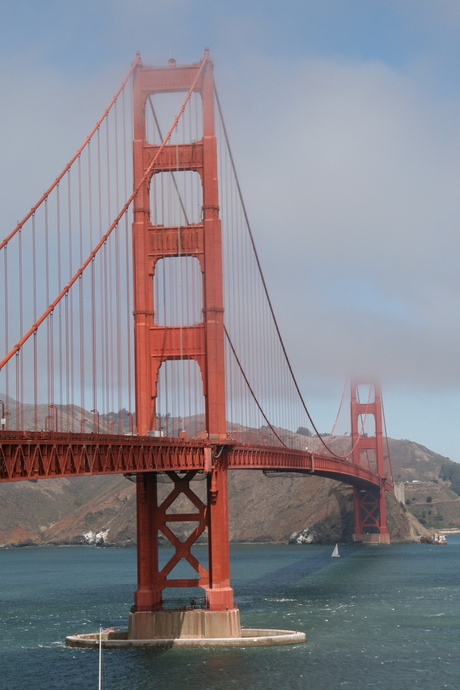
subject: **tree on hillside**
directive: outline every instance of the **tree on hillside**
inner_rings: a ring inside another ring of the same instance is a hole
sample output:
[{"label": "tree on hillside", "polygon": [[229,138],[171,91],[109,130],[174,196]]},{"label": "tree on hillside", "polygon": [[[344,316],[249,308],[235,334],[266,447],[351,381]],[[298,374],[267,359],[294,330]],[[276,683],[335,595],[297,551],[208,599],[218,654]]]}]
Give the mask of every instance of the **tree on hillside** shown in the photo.
[{"label": "tree on hillside", "polygon": [[439,477],[445,481],[451,481],[451,488],[456,494],[460,496],[460,464],[450,463],[441,466]]},{"label": "tree on hillside", "polygon": [[308,437],[312,437],[312,432],[307,428],[301,426],[301,427],[298,428],[296,433],[300,435],[303,435]]}]

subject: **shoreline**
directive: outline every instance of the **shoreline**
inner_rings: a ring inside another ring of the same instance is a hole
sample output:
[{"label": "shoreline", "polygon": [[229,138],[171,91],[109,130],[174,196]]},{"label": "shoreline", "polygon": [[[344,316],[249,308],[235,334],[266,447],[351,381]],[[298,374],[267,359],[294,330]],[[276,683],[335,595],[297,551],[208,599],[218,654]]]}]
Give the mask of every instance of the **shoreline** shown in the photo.
[{"label": "shoreline", "polygon": [[[0,550],[38,548],[68,548],[115,549],[119,548],[128,549],[136,549],[136,544],[107,544],[103,543],[99,544],[79,543],[54,543],[50,544],[42,543],[6,543],[0,545]],[[336,539],[329,541],[305,543],[300,543],[272,541],[231,541],[230,546],[240,545],[245,546],[275,545],[282,546],[296,546],[300,547],[317,546],[335,546]],[[430,534],[436,532],[440,534],[460,534],[460,528],[441,528],[436,530],[427,530]],[[422,535],[419,537],[410,537],[406,539],[393,539],[390,544],[418,543]],[[351,545],[361,543],[344,540],[337,542],[343,545]],[[206,546],[207,542],[203,542],[198,546]],[[169,546],[167,542],[159,546]]]}]

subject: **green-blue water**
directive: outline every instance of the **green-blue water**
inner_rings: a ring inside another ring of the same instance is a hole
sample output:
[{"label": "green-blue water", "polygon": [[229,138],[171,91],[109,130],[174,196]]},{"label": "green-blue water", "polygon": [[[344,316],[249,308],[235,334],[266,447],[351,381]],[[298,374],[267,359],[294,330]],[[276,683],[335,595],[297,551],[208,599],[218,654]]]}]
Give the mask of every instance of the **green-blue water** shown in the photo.
[{"label": "green-blue water", "polygon": [[[460,537],[450,537],[447,547],[414,544],[385,547],[342,546],[340,559],[331,559],[331,546],[241,545],[232,547],[232,582],[244,627],[272,627],[306,631],[308,643],[285,647],[175,650],[133,649],[103,651],[104,688],[116,689],[215,689],[242,688],[246,690],[310,688],[316,690],[339,688],[431,689],[460,687],[460,658],[458,647],[460,627],[460,596],[459,587]],[[135,550],[81,548],[35,548],[0,550],[0,688],[10,690],[69,688],[73,690],[98,688],[98,651],[64,647],[67,633],[97,631],[100,625],[125,626],[135,587]]]}]

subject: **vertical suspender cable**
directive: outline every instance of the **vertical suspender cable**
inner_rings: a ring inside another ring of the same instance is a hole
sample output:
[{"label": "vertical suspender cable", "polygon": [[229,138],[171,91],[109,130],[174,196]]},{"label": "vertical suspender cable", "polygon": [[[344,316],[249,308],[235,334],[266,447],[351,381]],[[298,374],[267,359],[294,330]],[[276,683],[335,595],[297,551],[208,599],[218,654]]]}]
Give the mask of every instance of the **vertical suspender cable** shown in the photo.
[{"label": "vertical suspender cable", "polygon": [[[74,404],[74,370],[75,366],[74,357],[74,332],[72,316],[73,310],[73,291],[67,294],[66,305],[66,325],[65,330],[67,335],[66,342],[66,376],[67,386],[66,405],[69,407]],[[69,170],[67,178],[67,195],[68,221],[67,243],[68,241],[68,275],[72,276],[72,243],[73,239],[72,224],[72,205],[71,182],[71,171]],[[69,432],[73,431],[73,424],[74,414],[67,414],[67,429]]]},{"label": "vertical suspender cable", "polygon": [[[61,275],[61,234],[60,219],[61,215],[60,210],[60,183],[56,187],[56,229],[57,273],[57,280],[58,290],[60,290],[62,286]],[[59,304],[57,312],[58,324],[58,332],[57,336],[58,340],[58,363],[57,368],[59,380],[59,398],[61,402],[63,399],[63,384],[64,386],[63,374],[62,329],[62,311],[61,304]]]},{"label": "vertical suspender cable", "polygon": [[[4,263],[3,267],[4,281],[4,293],[5,297],[4,312],[4,333],[5,351],[8,351],[9,347],[9,301],[8,278],[8,246],[5,246],[3,252]],[[9,367],[6,367],[5,374],[5,392],[7,399],[9,396]]]},{"label": "vertical suspender cable", "polygon": [[[23,334],[24,312],[23,279],[23,259],[22,236],[22,231],[20,231],[18,237],[18,288],[19,308],[19,332]],[[23,388],[23,356],[17,358],[17,394],[16,396],[17,402],[22,403],[24,402]],[[19,404],[18,409],[19,415],[17,415],[17,428],[21,429],[23,428],[22,419],[22,404]]]}]

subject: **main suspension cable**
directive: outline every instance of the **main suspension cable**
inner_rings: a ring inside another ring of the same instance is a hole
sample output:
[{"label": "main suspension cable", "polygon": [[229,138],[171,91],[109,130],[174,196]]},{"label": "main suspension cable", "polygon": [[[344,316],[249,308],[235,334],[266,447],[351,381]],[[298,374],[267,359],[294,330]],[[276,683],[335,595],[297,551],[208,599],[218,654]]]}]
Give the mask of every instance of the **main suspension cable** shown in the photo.
[{"label": "main suspension cable", "polygon": [[0,244],[0,250],[4,248],[7,244],[21,229],[30,217],[32,217],[40,206],[48,197],[79,157],[94,135],[99,129],[102,123],[107,116],[112,107],[117,100],[135,69],[141,63],[141,59],[138,53],[127,75],[106,109],[101,117],[83,143],[72,158],[68,163],[60,174],[39,200],[31,209],[27,215],[17,225],[13,230]]},{"label": "main suspension cable", "polygon": [[53,311],[70,289],[77,281],[102,247],[127,211],[143,184],[149,177],[158,159],[170,138],[194,90],[204,68],[209,59],[208,53],[205,53],[196,76],[175,119],[158,150],[120,212],[95,247],[86,260],[54,300],[49,305],[42,315],[20,339],[16,344],[0,362],[0,371],[7,363],[22,347],[27,341],[38,329],[38,328]]},{"label": "main suspension cable", "polygon": [[262,408],[248,379],[236,352],[227,330],[224,325],[224,332],[231,349],[241,373],[248,388],[260,412],[267,423],[270,429],[283,446],[286,448],[288,447],[280,437],[268,419]]},{"label": "main suspension cable", "polygon": [[226,127],[215,83],[214,85],[215,93],[219,114],[231,164],[239,197],[247,227],[250,240],[253,250],[255,259],[268,305],[284,357],[300,401],[309,421],[317,435],[322,445],[335,457],[342,459],[349,457],[349,454],[345,455],[340,455],[334,452],[323,440],[314,422],[303,398],[292,368],[274,311],[272,303],[263,273],[260,261],[249,220],[240,185]]}]

